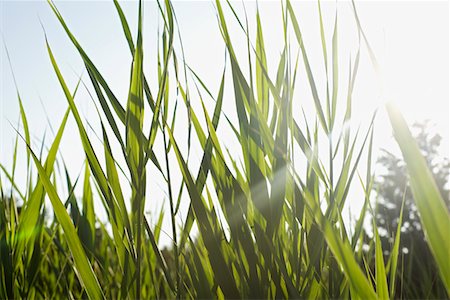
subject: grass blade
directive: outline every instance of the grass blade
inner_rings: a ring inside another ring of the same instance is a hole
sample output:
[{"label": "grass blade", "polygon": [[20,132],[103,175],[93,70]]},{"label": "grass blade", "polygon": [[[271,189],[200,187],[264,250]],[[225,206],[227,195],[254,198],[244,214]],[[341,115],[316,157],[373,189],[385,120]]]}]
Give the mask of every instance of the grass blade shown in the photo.
[{"label": "grass blade", "polygon": [[406,163],[410,177],[410,185],[427,241],[436,260],[442,280],[447,290],[448,295],[450,296],[450,266],[449,262],[450,252],[450,238],[449,234],[450,226],[450,216],[430,171],[427,166],[426,162],[421,153],[419,148],[411,134],[401,114],[393,104],[389,103],[387,109],[396,140],[399,145]]}]

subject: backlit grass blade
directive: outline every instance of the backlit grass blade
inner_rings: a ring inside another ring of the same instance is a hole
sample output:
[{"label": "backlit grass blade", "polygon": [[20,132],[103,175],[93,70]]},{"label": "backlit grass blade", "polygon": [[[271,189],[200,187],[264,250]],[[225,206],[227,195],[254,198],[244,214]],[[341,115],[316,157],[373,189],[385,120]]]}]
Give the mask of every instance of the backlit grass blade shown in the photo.
[{"label": "backlit grass blade", "polygon": [[[26,115],[21,98],[20,97],[19,93],[17,94],[19,103],[21,118],[24,129],[25,139],[28,144],[30,144],[30,136],[27,118]],[[28,150],[27,151],[27,165],[29,165],[30,158],[30,154]]]},{"label": "backlit grass blade", "polygon": [[[135,48],[128,22],[122,9],[118,1],[114,0],[114,4],[118,13],[122,26],[123,31],[130,49],[131,54],[134,55],[135,51]],[[145,94],[146,94],[147,100],[149,104],[152,111],[154,111],[155,105],[148,83],[144,75],[143,81]]]},{"label": "backlit grass blade", "polygon": [[[102,128],[105,160],[106,168],[106,174],[109,185],[117,201],[117,203],[123,213],[122,216],[126,225],[129,231],[131,229],[128,217],[126,213],[127,211],[123,194],[116,166],[116,163],[114,159],[113,154],[106,131],[101,121]],[[131,235],[131,231],[127,234]]]},{"label": "backlit grass blade", "polygon": [[[170,59],[172,55],[173,49],[174,32],[173,13],[171,3],[166,0],[165,5],[167,12],[168,13],[164,14],[161,7],[160,8],[162,14],[164,18],[166,32],[162,35],[168,34],[168,40],[166,45],[164,49],[164,62],[162,71],[159,77],[158,89],[158,93],[156,99],[155,107],[150,129],[150,131],[147,143],[147,149],[152,149],[159,127],[159,123],[160,111],[162,104],[163,99],[164,101],[164,96],[167,91],[168,80],[169,64]],[[160,6],[159,1],[158,4]]]},{"label": "backlit grass blade", "polygon": [[308,57],[306,51],[302,36],[298,22],[293,9],[291,5],[290,1],[287,1],[286,5],[298,42],[302,51],[302,54],[305,67],[310,86],[320,123],[325,132],[328,132],[327,126],[320,99],[318,93],[315,81],[312,72]]},{"label": "backlit grass blade", "polygon": [[329,91],[330,88],[329,85],[328,60],[327,46],[326,42],[325,33],[323,22],[322,11],[320,3],[320,1],[317,1],[318,5],[319,20],[320,26],[320,32],[322,45],[322,49],[324,61],[325,68],[326,84],[326,92],[327,114],[327,119],[330,124],[331,124],[331,114],[332,116]]},{"label": "backlit grass blade", "polygon": [[146,187],[146,177],[144,157],[145,142],[142,133],[144,118],[143,74],[142,20],[142,8],[143,4],[141,0],[139,3],[138,30],[137,41],[132,65],[130,86],[127,104],[125,126],[126,124],[126,155],[131,163],[129,164],[132,184],[132,194],[131,198],[132,208],[132,215],[134,234],[136,237],[136,297],[141,298],[142,289],[141,291],[142,235]]},{"label": "backlit grass blade", "polygon": [[336,114],[337,105],[338,87],[339,83],[338,78],[339,71],[338,66],[339,65],[338,60],[338,21],[337,12],[336,12],[334,28],[334,31],[332,41],[332,59],[333,73],[332,71],[333,77],[333,85],[332,96],[331,111],[330,132],[333,128]]},{"label": "backlit grass blade", "polygon": [[[167,266],[159,249],[157,245],[157,240],[158,236],[156,236],[156,239],[151,229],[146,218],[144,216],[144,225],[150,240],[151,246],[156,256],[157,261],[160,266],[162,269],[166,279],[169,285],[174,292],[175,290],[175,285],[172,279]],[[159,224],[161,223],[160,221]]]},{"label": "backlit grass blade", "polygon": [[385,267],[383,254],[383,250],[381,245],[381,241],[378,232],[377,226],[375,222],[375,218],[373,218],[373,223],[375,239],[375,260],[376,290],[378,299],[382,299],[386,300],[389,299],[389,292],[387,283],[387,279]]},{"label": "backlit grass blade", "polygon": [[13,189],[14,190],[19,194],[20,198],[24,201],[26,201],[26,197],[25,196],[21,191],[19,187],[18,187],[16,183],[8,171],[4,166],[0,164],[0,168],[6,176],[10,182]]},{"label": "backlit grass blade", "polygon": [[260,107],[263,114],[266,119],[267,119],[269,111],[269,91],[265,76],[263,76],[261,68],[265,68],[267,71],[267,60],[266,56],[265,47],[259,11],[258,10],[256,15],[257,21],[257,27],[256,50],[256,54],[259,59],[261,63],[256,62],[256,78],[257,94]]},{"label": "backlit grass blade", "polygon": [[128,22],[122,9],[118,1],[116,0],[114,0],[114,4],[118,13],[122,26],[123,31],[130,49],[131,53],[135,53],[135,49],[133,40],[130,29],[128,23]]},{"label": "backlit grass blade", "polygon": [[396,287],[397,271],[398,258],[400,247],[401,233],[401,229],[403,225],[403,216],[404,206],[406,197],[406,191],[405,191],[400,211],[400,215],[398,219],[398,224],[393,247],[390,255],[388,264],[390,281],[389,290],[390,298],[394,300]]},{"label": "backlit grass blade", "polygon": [[352,5],[355,18],[358,27],[358,31],[360,35],[361,34],[369,52],[369,56],[377,74],[378,76],[380,70],[378,62],[376,58],[376,56],[363,29],[359,18],[354,0],[352,0]]},{"label": "backlit grass blade", "polygon": [[69,29],[62,16],[58,10],[56,6],[51,0],[47,0],[51,8],[55,14],[63,28],[73,44],[77,49],[84,62],[87,69],[92,73],[94,77],[91,77],[94,79],[101,85],[108,97],[113,108],[116,113],[118,118],[124,123],[125,121],[125,111],[124,109],[108,85],[103,77],[93,63],[70,30]]},{"label": "backlit grass blade", "polygon": [[95,176],[98,174],[103,174],[97,179],[101,189],[107,190],[107,181],[105,176],[94,152],[91,144],[88,137],[84,126],[82,123],[79,113],[72,96],[69,91],[51,50],[50,46],[47,41],[47,49],[54,69],[69,104],[69,106],[76,121],[80,134],[82,143],[86,153],[89,162]]},{"label": "backlit grass blade", "polygon": [[[68,90],[67,86],[54,57],[49,44],[47,43],[47,49],[54,69],[69,105],[76,122],[83,148],[93,175],[103,198],[107,204],[104,208],[107,210],[108,216],[112,226],[114,236],[117,242],[121,241],[120,244],[115,250],[123,249],[124,240],[122,240],[123,226],[123,216],[127,212],[122,211],[109,187],[108,180],[93,149],[92,145],[86,131],[72,96]],[[129,252],[131,247],[129,244]]]},{"label": "backlit grass blade", "polygon": [[305,200],[310,211],[316,222],[320,227],[328,244],[336,259],[343,269],[346,276],[355,292],[363,299],[374,299],[377,297],[371,285],[360,268],[353,255],[353,251],[347,241],[341,239],[338,232],[325,217],[322,213],[320,208],[310,192],[306,190],[305,195]]},{"label": "backlit grass blade", "polygon": [[[194,125],[202,147],[203,147],[203,156],[201,161],[200,166],[195,183],[198,190],[200,194],[203,190],[206,180],[209,173],[210,165],[210,154],[212,150],[212,144],[211,137],[206,138],[194,111],[190,107],[191,111],[191,120]],[[225,68],[224,70],[218,94],[216,100],[216,104],[214,109],[214,113],[212,121],[214,129],[217,129],[219,122],[222,109],[223,97],[224,93],[225,75]],[[191,230],[194,220],[194,216],[192,208],[192,204],[190,204],[187,215],[186,220],[184,224],[183,234],[181,235],[180,246],[182,250]],[[181,94],[183,95],[183,99],[185,99],[185,95],[181,87],[180,88]],[[207,139],[203,142],[201,141]]]},{"label": "backlit grass blade", "polygon": [[90,253],[94,253],[95,249],[94,250],[95,236],[95,229],[96,231],[95,224],[96,220],[94,208],[94,198],[92,192],[90,181],[90,171],[88,163],[86,161],[85,167],[83,189],[83,197],[82,208],[83,218],[85,221],[87,228],[84,229],[87,231],[86,236],[89,236],[87,243],[89,243],[91,247],[90,248],[92,252]]},{"label": "backlit grass blade", "polygon": [[[369,137],[370,135],[369,150],[370,150],[373,137],[372,133],[373,131],[374,122],[376,115],[376,111],[375,111],[372,117],[372,119],[368,129],[365,136],[359,152],[350,173],[349,173],[347,182],[345,184],[345,189],[344,189],[342,194],[342,198],[339,198],[339,209],[342,211],[346,199],[350,189],[350,186],[353,180],[352,180],[357,170],[358,165],[363,153],[366,144]],[[370,164],[368,164],[368,170],[370,170]],[[369,158],[371,152],[369,151]],[[351,156],[351,154],[348,155]]]},{"label": "backlit grass blade", "polygon": [[[39,178],[26,204],[23,208],[20,218],[18,233],[19,233],[16,248],[16,253],[19,257],[29,239],[34,233],[33,229],[38,220],[40,211],[44,200],[45,190],[40,179]],[[68,107],[54,140],[49,150],[46,161],[44,166],[48,176],[50,176],[53,171],[57,153],[70,111]]]},{"label": "backlit grass blade", "polygon": [[[16,90],[17,97],[19,104],[20,113],[21,119],[23,126],[25,138],[27,144],[30,144],[30,135],[28,123],[22,100],[19,91],[14,72],[12,66],[11,60],[8,49],[5,42],[4,41],[5,50],[11,72]],[[29,166],[30,158],[30,154],[27,148],[27,166]]]},{"label": "backlit grass blade", "polygon": [[99,283],[92,269],[92,267],[88,260],[78,236],[75,228],[68,214],[46,172],[44,168],[39,161],[28,145],[42,183],[46,191],[51,202],[57,219],[64,231],[66,240],[71,251],[77,273],[81,283],[84,287],[90,299],[103,299],[104,296]]},{"label": "backlit grass blade", "polygon": [[172,132],[168,128],[169,135],[187,188],[190,196],[192,205],[198,224],[199,228],[209,253],[210,262],[222,291],[226,297],[237,298],[239,297],[239,292],[233,279],[232,275],[224,257],[214,233],[201,196],[196,188],[196,187],[189,170],[184,160],[181,155],[180,151],[174,138]]},{"label": "backlit grass blade", "polygon": [[142,145],[143,143],[141,134],[142,130],[144,117],[143,88],[142,84],[143,74],[142,70],[143,66],[142,34],[141,29],[142,25],[141,8],[142,4],[140,4],[139,15],[139,25],[137,45],[134,55],[132,69],[131,81],[127,104],[126,117],[126,149],[127,155],[130,159],[132,168],[131,173],[133,175],[137,174],[141,163],[143,160]]},{"label": "backlit grass blade", "polygon": [[450,296],[450,266],[449,262],[450,252],[450,217],[449,212],[440,193],[417,144],[410,132],[406,123],[401,114],[393,104],[389,103],[387,109],[396,140],[399,145],[406,163],[410,180],[411,188],[426,238],[438,266],[442,280],[447,290],[448,295]]}]

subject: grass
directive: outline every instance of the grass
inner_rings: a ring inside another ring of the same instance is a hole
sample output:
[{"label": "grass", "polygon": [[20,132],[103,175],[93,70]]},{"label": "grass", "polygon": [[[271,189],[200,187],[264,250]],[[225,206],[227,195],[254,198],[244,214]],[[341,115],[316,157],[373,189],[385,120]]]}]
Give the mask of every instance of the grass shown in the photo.
[{"label": "grass", "polygon": [[[133,59],[130,68],[130,86],[126,104],[120,101],[71,31],[53,1],[49,5],[83,61],[89,78],[89,83],[101,127],[102,149],[95,149],[78,110],[75,98],[81,79],[73,92],[68,87],[51,47],[51,41],[46,40],[49,58],[67,102],[68,107],[50,148],[41,152],[31,146],[29,125],[19,92],[18,97],[23,133],[17,132],[14,154],[20,143],[27,145],[27,183],[24,191],[17,186],[14,178],[16,161],[21,158],[14,155],[12,172],[2,166],[0,214],[0,298],[139,298],[394,298],[404,266],[399,249],[401,221],[391,249],[382,249],[376,225],[368,251],[363,248],[363,223],[369,217],[373,174],[371,166],[374,119],[367,123],[364,132],[351,130],[352,94],[359,63],[359,51],[349,68],[348,90],[339,90],[338,40],[338,21],[336,16],[331,43],[326,39],[319,2],[320,28],[327,89],[318,86],[308,56],[309,48],[304,43],[296,12],[289,1],[282,3],[284,43],[277,70],[268,70],[262,19],[257,12],[255,42],[248,29],[248,19],[242,20],[237,15],[227,18],[224,10],[234,10],[230,3],[215,1],[219,26],[227,51],[227,64],[217,93],[211,91],[185,61],[182,49],[175,49],[174,42],[180,33],[171,1],[157,2],[163,25],[158,40],[159,46],[157,87],[151,90],[143,70],[143,2],[139,3],[136,43],[119,2],[114,2]],[[395,135],[408,165],[413,191],[427,239],[440,271],[440,277],[450,297],[449,239],[450,217],[423,159],[400,113],[394,107],[387,107]],[[84,174],[61,183],[56,176],[56,164],[67,172],[63,158],[56,158],[68,118],[75,120],[86,159]],[[146,183],[155,175],[148,172],[150,168],[162,176],[166,184],[170,212],[172,248],[160,249],[161,224],[165,215],[161,212],[155,227],[144,212],[145,203],[152,200]],[[313,119],[293,114],[293,106],[298,105],[295,84],[299,72],[305,72],[311,91],[312,99],[315,109]],[[351,185],[361,188],[365,196],[365,203],[356,223],[350,225],[343,221],[343,211]],[[178,105],[185,105],[188,115],[188,151],[184,150],[174,132]],[[247,38],[247,63],[236,55],[228,27],[231,22],[237,22]],[[238,159],[230,154],[227,141],[220,141],[219,123],[232,131],[241,148]],[[237,118],[231,118],[222,111],[225,89],[232,89]],[[198,169],[193,169],[189,162],[191,139],[201,144],[202,156]],[[424,286],[418,287],[421,297],[446,297]],[[94,209],[93,201],[102,201],[107,220],[101,220]],[[190,202],[186,217],[180,224],[180,201]],[[182,187],[175,186],[170,172],[181,173]],[[368,171],[365,179],[356,172],[362,163]],[[206,97],[214,98],[214,110],[207,110]],[[76,185],[83,185],[82,195],[74,195]],[[124,190],[127,184],[131,191],[131,199],[126,199]],[[194,101],[204,109],[195,111],[191,105]],[[195,223],[198,228],[198,236],[191,233]],[[384,261],[384,251],[390,252],[389,261]],[[52,208],[45,207],[45,198],[49,198]],[[178,97],[174,96],[169,85],[176,88]],[[49,208],[54,212],[54,218],[46,213]],[[233,82],[225,81],[228,71]],[[302,161],[306,167],[298,168],[298,161]],[[66,196],[62,191],[63,186],[70,192]],[[197,94],[189,92],[195,85]],[[129,181],[121,180],[122,172]],[[358,22],[358,30],[366,38]],[[289,31],[295,38],[291,42]]]}]

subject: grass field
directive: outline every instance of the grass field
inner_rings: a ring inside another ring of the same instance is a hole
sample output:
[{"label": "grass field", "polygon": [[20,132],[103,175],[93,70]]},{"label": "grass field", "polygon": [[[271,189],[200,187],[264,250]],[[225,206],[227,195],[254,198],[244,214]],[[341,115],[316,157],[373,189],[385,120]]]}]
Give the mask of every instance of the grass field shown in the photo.
[{"label": "grass field", "polygon": [[[17,90],[21,122],[14,148],[26,147],[26,158],[14,154],[12,171],[1,165],[0,198],[0,298],[89,298],[93,299],[226,298],[297,298],[320,299],[326,298],[383,299],[402,297],[404,277],[416,275],[403,273],[405,262],[399,248],[401,221],[390,249],[382,249],[376,223],[371,241],[363,243],[364,222],[371,219],[374,175],[372,163],[374,118],[358,129],[349,126],[356,111],[352,111],[352,94],[358,71],[359,53],[345,67],[338,64],[338,22],[336,18],[332,40],[325,39],[321,14],[319,29],[326,75],[326,87],[319,87],[307,55],[312,51],[304,43],[296,12],[289,1],[282,2],[284,43],[277,70],[269,70],[263,28],[264,20],[256,15],[257,36],[248,35],[248,20],[224,14],[235,5],[224,1],[214,2],[226,52],[226,66],[217,91],[211,90],[185,61],[183,49],[174,45],[182,38],[172,3],[168,0],[157,3],[162,24],[158,38],[157,87],[151,89],[143,70],[143,1],[136,5],[139,14],[137,33],[133,35],[119,3],[113,1],[132,55],[128,99],[119,99],[78,41],[53,1],[48,4],[85,65],[86,77],[75,87],[68,87],[49,39],[46,45],[53,69],[67,102],[67,109],[49,149],[31,147],[32,128],[28,125],[26,109]],[[387,109],[395,137],[408,167],[410,183],[427,241],[440,273],[414,289],[420,298],[450,298],[450,214],[400,111],[392,104]],[[75,120],[86,159],[83,174],[73,179],[66,172],[64,159],[57,156],[68,119]],[[96,148],[76,101],[77,91],[87,86],[96,105],[101,131],[97,135],[104,147]],[[156,224],[150,223],[144,207],[153,200],[147,184],[156,175],[164,178],[170,210],[160,214]],[[315,109],[314,117],[292,113],[299,96],[295,92],[296,75],[301,72],[307,79],[311,93]],[[360,189],[365,198],[363,208],[353,225],[344,221],[343,212],[351,185]],[[228,29],[231,23],[240,25],[247,38],[247,62],[236,55],[234,41]],[[231,156],[229,141],[220,138],[219,124],[232,132],[240,147],[240,157]],[[188,115],[187,133],[182,142],[173,131],[183,105]],[[164,218],[170,219],[171,248],[161,247],[161,225]],[[18,160],[26,161],[26,186],[16,184],[15,167]],[[201,145],[201,162],[194,168],[190,162],[190,142]],[[355,18],[361,38],[361,47],[369,50],[375,63],[375,56],[360,25],[355,8]],[[235,119],[223,113],[224,101],[234,101]],[[94,208],[94,202],[101,202],[106,213],[103,220]],[[338,78],[339,68],[349,69],[348,78]],[[338,81],[349,81],[347,90],[338,90]],[[435,290],[429,284],[439,280],[445,289]],[[181,201],[188,201],[187,213],[180,213]],[[224,89],[232,89],[232,98],[224,98]],[[57,169],[67,176],[62,181],[56,174]],[[367,172],[361,175],[357,170],[362,164]],[[173,183],[176,176],[181,177],[181,185]],[[74,192],[76,186],[82,187],[82,195]],[[213,100],[214,106],[205,104],[206,99]],[[225,81],[227,71],[233,80]],[[125,196],[125,190],[131,190],[130,197]]]}]

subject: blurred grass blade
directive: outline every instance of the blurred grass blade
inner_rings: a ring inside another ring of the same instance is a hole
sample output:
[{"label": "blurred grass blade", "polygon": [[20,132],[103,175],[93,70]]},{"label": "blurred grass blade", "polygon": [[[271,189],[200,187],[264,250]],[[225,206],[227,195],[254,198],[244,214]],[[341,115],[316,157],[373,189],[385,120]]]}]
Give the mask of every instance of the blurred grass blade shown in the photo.
[{"label": "blurred grass blade", "polygon": [[286,4],[295,33],[302,52],[303,59],[309,82],[315,105],[319,119],[321,125],[325,132],[328,132],[328,130],[320,99],[318,93],[315,81],[312,72],[309,61],[304,44],[302,36],[299,25],[290,1],[288,0]]},{"label": "blurred grass blade", "polygon": [[448,295],[450,296],[450,266],[449,262],[450,252],[450,237],[449,233],[450,227],[450,217],[449,212],[431,174],[416,142],[412,136],[401,114],[398,110],[392,103],[387,103],[387,109],[396,140],[399,145],[406,163],[409,175],[411,188],[426,238],[438,266],[442,280],[447,290]]}]

